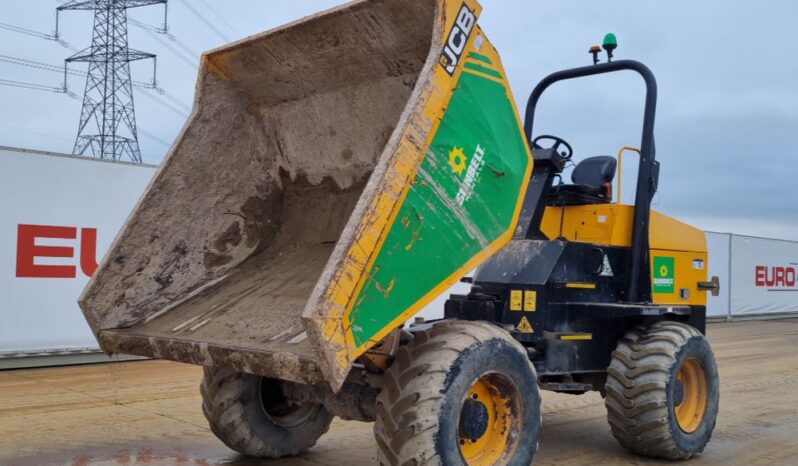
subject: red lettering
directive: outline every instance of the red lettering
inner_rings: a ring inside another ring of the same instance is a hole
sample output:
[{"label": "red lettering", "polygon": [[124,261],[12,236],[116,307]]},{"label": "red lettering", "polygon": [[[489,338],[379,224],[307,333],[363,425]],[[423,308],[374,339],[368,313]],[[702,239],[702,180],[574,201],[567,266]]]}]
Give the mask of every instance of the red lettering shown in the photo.
[{"label": "red lettering", "polygon": [[81,246],[80,265],[81,269],[85,275],[91,277],[98,267],[98,264],[96,259],[97,239],[97,229],[93,228],[81,228]]},{"label": "red lettering", "polygon": [[795,268],[791,267],[787,267],[785,271],[785,285],[788,287],[795,287],[796,283],[796,272]]},{"label": "red lettering", "polygon": [[760,265],[755,267],[755,286],[761,287],[765,285],[766,267]]},{"label": "red lettering", "polygon": [[34,225],[24,225],[20,224],[18,230],[16,277],[54,278],[76,278],[76,267],[71,265],[42,265],[34,263],[36,257],[74,257],[74,248],[67,246],[46,246],[36,245],[36,238],[49,238],[76,239],[77,229],[73,227]]},{"label": "red lettering", "polygon": [[784,267],[774,267],[774,281],[776,286],[784,286],[785,279],[784,281],[785,270]]},{"label": "red lettering", "polygon": [[798,283],[798,271],[795,267],[787,266],[771,266],[757,265],[755,268],[755,286],[760,287],[768,286],[769,287],[789,287],[794,288]]}]

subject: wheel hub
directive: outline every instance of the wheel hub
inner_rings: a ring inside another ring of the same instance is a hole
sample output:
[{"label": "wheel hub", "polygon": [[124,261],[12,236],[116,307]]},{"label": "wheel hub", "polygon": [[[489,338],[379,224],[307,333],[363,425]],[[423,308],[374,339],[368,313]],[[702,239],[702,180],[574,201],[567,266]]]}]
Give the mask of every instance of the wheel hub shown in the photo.
[{"label": "wheel hub", "polygon": [[496,372],[480,377],[471,387],[463,400],[460,413],[458,436],[462,458],[468,466],[504,465],[517,446],[515,442],[521,430],[521,400],[523,396],[515,385],[505,376]]},{"label": "wheel hub", "polygon": [[678,406],[683,402],[684,396],[684,384],[681,380],[677,378],[675,382],[674,391],[674,405]]},{"label": "wheel hub", "polygon": [[705,415],[709,396],[708,391],[708,381],[706,373],[700,361],[695,358],[688,358],[681,366],[676,377],[673,394],[674,413],[680,428],[687,433],[693,433],[700,427]]},{"label": "wheel hub", "polygon": [[322,405],[315,403],[304,403],[286,398],[277,382],[273,380],[262,378],[260,384],[260,404],[263,411],[276,425],[286,428],[293,428],[304,424],[310,419],[316,415]]},{"label": "wheel hub", "polygon": [[483,436],[488,429],[489,416],[487,408],[484,404],[476,399],[467,399],[463,406],[460,422],[460,432],[473,442],[475,442]]}]

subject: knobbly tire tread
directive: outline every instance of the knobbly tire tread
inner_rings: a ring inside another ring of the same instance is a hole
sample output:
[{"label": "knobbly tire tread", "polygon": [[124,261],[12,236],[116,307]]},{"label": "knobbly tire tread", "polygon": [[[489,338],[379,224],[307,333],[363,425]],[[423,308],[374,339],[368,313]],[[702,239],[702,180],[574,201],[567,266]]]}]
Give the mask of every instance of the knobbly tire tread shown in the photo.
[{"label": "knobbly tire tread", "polygon": [[[647,327],[639,327],[626,334],[619,342],[607,372],[605,404],[612,433],[622,446],[631,451],[649,457],[671,460],[685,460],[700,454],[709,440],[716,423],[718,396],[717,366],[706,338],[696,329],[680,322],[662,321]],[[681,431],[672,412],[671,399],[668,395],[669,381],[674,378],[681,351],[689,344],[699,351],[710,367],[705,368],[710,386],[707,410],[701,426],[694,434],[687,434]]]},{"label": "knobbly tire tread", "polygon": [[[414,339],[399,349],[393,363],[383,376],[383,387],[377,399],[377,417],[374,427],[374,433],[378,448],[379,464],[387,466],[406,466],[439,465],[444,463],[437,445],[438,423],[437,416],[444,402],[443,388],[451,367],[463,354],[478,344],[494,339],[499,339],[512,345],[526,358],[524,348],[503,330],[490,323],[448,320],[440,322],[425,330],[414,333]],[[536,379],[533,383],[540,413]],[[537,450],[537,435],[535,435],[533,455]],[[539,427],[542,420],[538,414],[537,422]]]},{"label": "knobbly tire tread", "polygon": [[299,455],[313,446],[321,435],[327,432],[333,417],[322,405],[316,415],[303,424],[289,430],[273,423],[260,406],[260,399],[257,394],[260,388],[258,376],[236,372],[230,369],[205,367],[200,389],[202,400],[202,410],[214,435],[230,448],[246,456],[275,459],[283,457]]}]

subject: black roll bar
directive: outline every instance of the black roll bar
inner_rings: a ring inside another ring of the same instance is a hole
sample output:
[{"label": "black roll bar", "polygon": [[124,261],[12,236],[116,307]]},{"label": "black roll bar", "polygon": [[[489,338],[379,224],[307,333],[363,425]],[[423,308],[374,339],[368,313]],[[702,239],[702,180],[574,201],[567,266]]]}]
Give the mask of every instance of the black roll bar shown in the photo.
[{"label": "black roll bar", "polygon": [[528,142],[531,146],[535,114],[538,102],[544,91],[554,84],[561,81],[620,71],[634,71],[642,77],[646,86],[646,94],[636,195],[635,200],[628,287],[625,298],[626,302],[652,302],[649,241],[650,205],[657,188],[659,169],[655,158],[654,131],[657,97],[657,83],[654,75],[648,67],[637,61],[629,60],[616,61],[555,72],[542,80],[532,91],[526,107],[524,127]]}]

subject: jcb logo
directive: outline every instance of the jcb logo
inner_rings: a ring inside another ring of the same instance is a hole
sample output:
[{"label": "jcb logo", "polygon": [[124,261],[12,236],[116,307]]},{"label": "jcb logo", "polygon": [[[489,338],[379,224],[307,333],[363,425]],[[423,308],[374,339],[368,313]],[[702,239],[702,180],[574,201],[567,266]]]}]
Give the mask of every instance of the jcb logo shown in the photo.
[{"label": "jcb logo", "polygon": [[[31,225],[21,224],[18,227],[17,248],[16,277],[55,278],[77,278],[77,265],[59,264],[41,264],[45,258],[75,258],[75,250],[74,246],[62,246],[37,244],[37,239],[47,239],[78,240],[78,228],[65,226]],[[80,269],[86,276],[90,276],[94,273],[98,266],[96,258],[97,240],[97,228],[80,228]]]},{"label": "jcb logo", "polygon": [[453,75],[465,49],[476,21],[476,15],[463,3],[444,47],[440,62],[449,75]]}]

